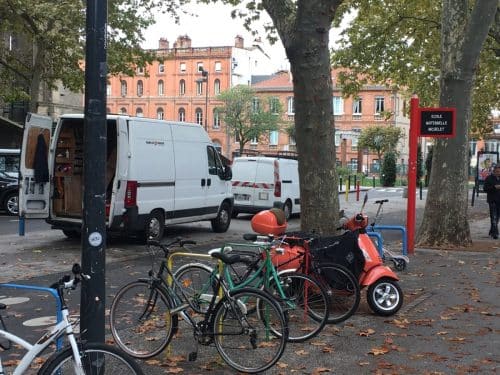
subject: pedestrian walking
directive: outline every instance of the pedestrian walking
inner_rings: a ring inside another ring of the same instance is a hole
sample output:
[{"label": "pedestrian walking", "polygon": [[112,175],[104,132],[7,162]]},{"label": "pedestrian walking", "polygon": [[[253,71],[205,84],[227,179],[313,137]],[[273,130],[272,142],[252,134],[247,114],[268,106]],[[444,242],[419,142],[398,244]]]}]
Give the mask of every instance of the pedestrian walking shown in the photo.
[{"label": "pedestrian walking", "polygon": [[490,228],[489,235],[495,239],[497,239],[499,234],[498,227],[498,223],[500,216],[500,164],[494,166],[494,168],[492,173],[486,178],[484,182],[483,189],[487,194],[487,201],[489,206],[490,220],[491,224]]}]

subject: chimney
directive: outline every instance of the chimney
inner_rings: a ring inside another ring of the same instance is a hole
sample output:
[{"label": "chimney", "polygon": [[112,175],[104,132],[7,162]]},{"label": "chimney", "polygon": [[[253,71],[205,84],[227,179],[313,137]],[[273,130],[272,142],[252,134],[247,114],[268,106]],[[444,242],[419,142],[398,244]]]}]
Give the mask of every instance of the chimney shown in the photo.
[{"label": "chimney", "polygon": [[237,35],[235,38],[235,48],[239,48],[243,49],[244,47],[244,40],[242,36],[241,35]]},{"label": "chimney", "polygon": [[169,49],[169,43],[167,39],[162,37],[162,38],[159,39],[159,49]]},{"label": "chimney", "polygon": [[183,35],[179,36],[174,44],[174,48],[191,48],[191,40],[187,34],[185,35]]}]

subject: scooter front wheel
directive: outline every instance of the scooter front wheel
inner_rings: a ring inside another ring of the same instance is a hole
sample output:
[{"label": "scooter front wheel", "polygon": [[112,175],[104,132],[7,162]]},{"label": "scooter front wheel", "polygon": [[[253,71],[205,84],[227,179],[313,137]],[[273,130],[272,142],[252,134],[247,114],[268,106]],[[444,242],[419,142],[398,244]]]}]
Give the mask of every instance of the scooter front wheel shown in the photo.
[{"label": "scooter front wheel", "polygon": [[381,278],[369,286],[367,293],[367,302],[374,313],[383,316],[389,316],[395,314],[401,307],[403,303],[403,293],[397,281],[389,278]]}]

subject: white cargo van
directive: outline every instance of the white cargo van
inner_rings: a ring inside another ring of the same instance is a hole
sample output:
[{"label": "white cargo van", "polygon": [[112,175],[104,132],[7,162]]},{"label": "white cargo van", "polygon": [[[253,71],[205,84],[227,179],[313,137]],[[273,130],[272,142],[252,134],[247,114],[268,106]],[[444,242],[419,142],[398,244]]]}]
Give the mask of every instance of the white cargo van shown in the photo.
[{"label": "white cargo van", "polygon": [[289,219],[292,214],[300,213],[300,192],[299,183],[298,162],[296,159],[278,156],[276,157],[257,156],[255,157],[237,157],[233,160],[232,169],[232,191],[234,195],[234,201],[233,218],[240,213],[255,213],[262,210],[275,207],[283,209],[287,220]]},{"label": "white cargo van", "polygon": [[[230,169],[223,165],[205,130],[200,125],[181,122],[173,122],[117,115],[107,117],[106,211],[108,231],[137,232],[159,240],[163,235],[165,225],[205,220],[211,220],[212,229],[216,232],[226,232],[229,226],[233,204],[230,181]],[[46,117],[30,114],[27,118],[22,150],[21,174],[20,213],[26,217],[44,218],[55,229],[61,229],[68,237],[78,236],[81,229],[82,218],[83,178],[83,143],[84,115],[63,115],[59,120],[52,137],[50,131],[52,120]],[[36,157],[40,158],[40,152],[35,150],[42,136],[47,145],[48,168],[50,177],[48,182],[37,181],[35,175]]]}]

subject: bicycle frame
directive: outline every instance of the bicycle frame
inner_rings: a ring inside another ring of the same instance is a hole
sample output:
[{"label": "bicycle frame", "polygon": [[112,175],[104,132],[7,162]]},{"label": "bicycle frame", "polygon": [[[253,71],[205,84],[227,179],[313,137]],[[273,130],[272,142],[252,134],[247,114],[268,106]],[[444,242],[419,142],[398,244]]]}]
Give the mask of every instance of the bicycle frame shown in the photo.
[{"label": "bicycle frame", "polygon": [[[73,351],[73,357],[75,361],[75,372],[78,374],[85,374],[80,358],[78,346],[73,330],[73,326],[69,320],[69,313],[67,308],[61,310],[62,320],[53,327],[50,331],[45,334],[33,345],[26,341],[20,337],[0,328],[0,337],[1,337],[23,347],[27,352],[16,367],[12,375],[21,375],[28,369],[35,358],[40,354],[52,343],[57,341],[62,335],[66,335]],[[4,373],[3,365],[0,357],[0,374]]]}]

